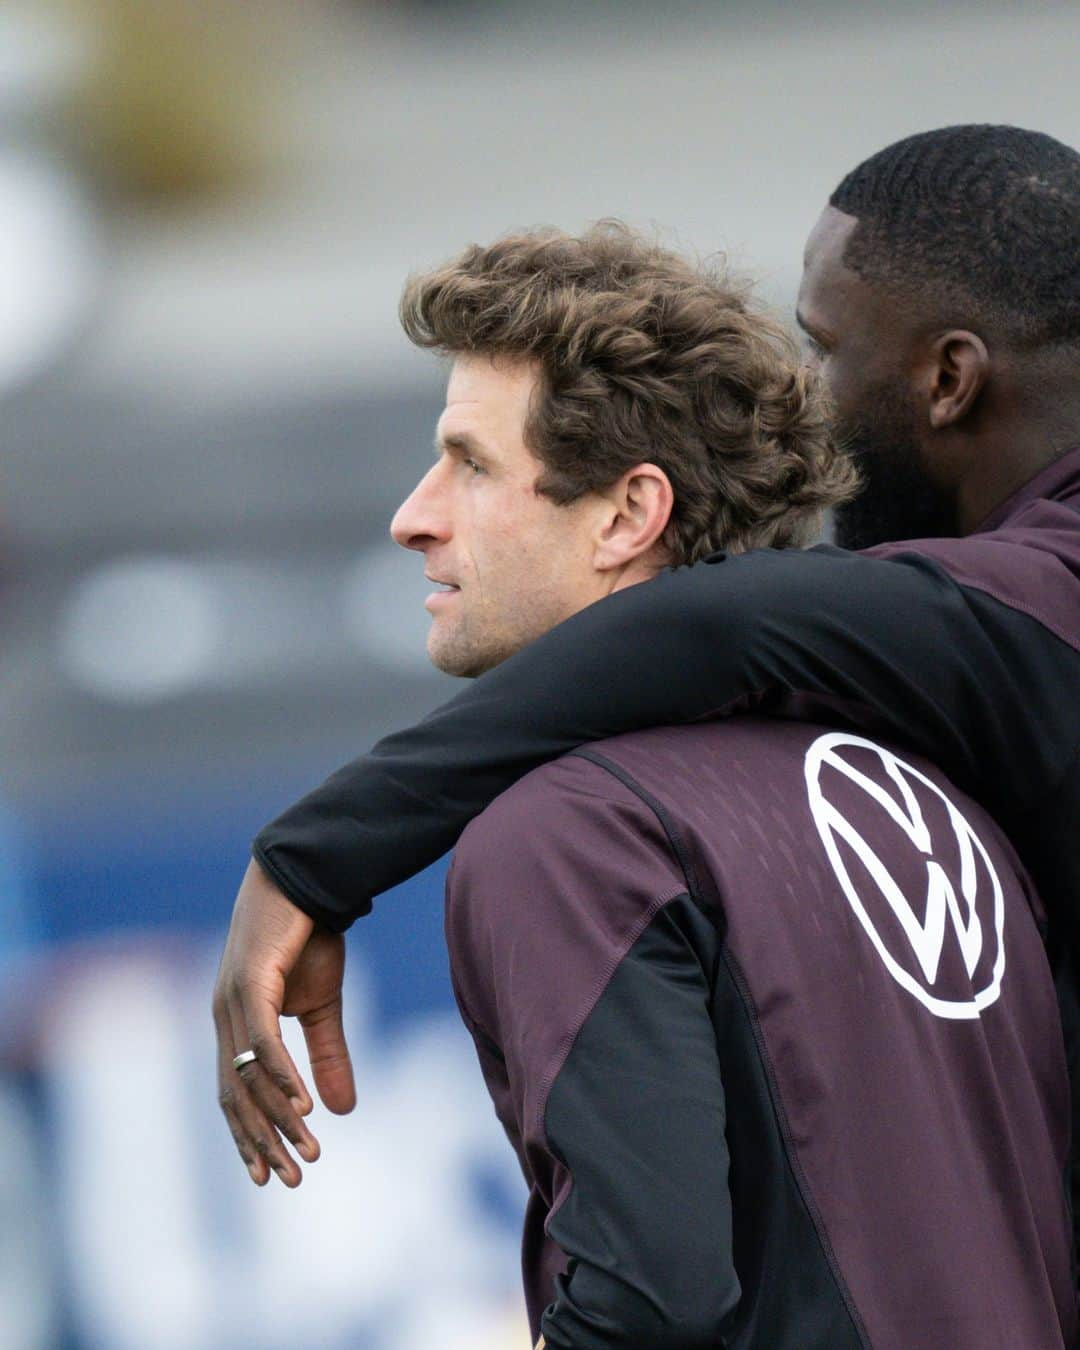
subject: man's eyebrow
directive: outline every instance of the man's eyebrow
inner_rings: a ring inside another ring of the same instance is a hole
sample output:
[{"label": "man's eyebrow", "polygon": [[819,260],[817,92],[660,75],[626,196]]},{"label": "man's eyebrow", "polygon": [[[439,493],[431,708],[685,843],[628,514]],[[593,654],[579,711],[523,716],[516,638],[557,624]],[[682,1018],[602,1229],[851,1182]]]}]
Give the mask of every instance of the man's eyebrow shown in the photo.
[{"label": "man's eyebrow", "polygon": [[437,457],[446,450],[468,453],[480,453],[483,449],[482,445],[468,432],[453,432],[446,434],[437,432],[434,439],[434,452]]}]

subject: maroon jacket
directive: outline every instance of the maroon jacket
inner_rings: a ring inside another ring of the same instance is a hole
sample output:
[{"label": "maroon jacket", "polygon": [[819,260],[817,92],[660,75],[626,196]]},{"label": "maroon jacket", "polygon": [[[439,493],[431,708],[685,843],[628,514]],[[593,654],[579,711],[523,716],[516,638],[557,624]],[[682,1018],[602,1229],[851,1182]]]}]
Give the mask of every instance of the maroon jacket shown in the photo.
[{"label": "maroon jacket", "polygon": [[465,831],[448,882],[447,928],[455,988],[497,1110],[530,1186],[522,1259],[533,1332],[553,1347],[737,1347],[758,1350],[1046,1350],[1072,1344],[1076,1326],[1065,1181],[1070,1111],[1061,1031],[1034,891],[1009,845],[987,815],[926,762],[850,733],[747,717],[705,728],[656,730],[597,744],[526,776]]}]

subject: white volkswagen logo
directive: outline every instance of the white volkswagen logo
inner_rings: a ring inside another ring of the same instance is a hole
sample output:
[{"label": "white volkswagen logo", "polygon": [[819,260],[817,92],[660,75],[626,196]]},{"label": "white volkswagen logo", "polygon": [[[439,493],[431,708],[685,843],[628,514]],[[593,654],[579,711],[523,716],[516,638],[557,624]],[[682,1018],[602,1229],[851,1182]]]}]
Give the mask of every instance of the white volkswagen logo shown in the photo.
[{"label": "white volkswagen logo", "polygon": [[[858,736],[838,732],[822,735],[809,747],[804,764],[810,807],[826,852],[846,899],[893,979],[938,1017],[953,1019],[974,1019],[999,997],[1005,967],[1003,891],[986,848],[957,806],[925,775],[884,748]],[[884,861],[829,797],[821,782],[824,769],[834,770],[887,814],[925,861],[925,908],[921,919]],[[947,930],[952,927],[971,986],[966,990],[935,990]],[[939,839],[937,851],[920,802],[921,787],[943,802],[953,839]],[[841,841],[861,865],[856,886],[840,845]],[[876,767],[862,752],[870,751],[883,770],[882,781],[876,781]],[[951,876],[937,858],[956,858]],[[967,996],[943,997],[950,992]]]}]

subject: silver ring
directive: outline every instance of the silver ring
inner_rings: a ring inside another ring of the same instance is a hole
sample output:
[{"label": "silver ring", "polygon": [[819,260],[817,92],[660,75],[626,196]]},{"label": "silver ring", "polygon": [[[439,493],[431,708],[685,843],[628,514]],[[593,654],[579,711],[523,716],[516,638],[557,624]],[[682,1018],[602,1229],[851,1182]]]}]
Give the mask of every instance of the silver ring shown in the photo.
[{"label": "silver ring", "polygon": [[245,1065],[255,1061],[257,1058],[256,1052],[252,1049],[248,1049],[236,1055],[232,1061],[234,1069],[238,1070]]}]

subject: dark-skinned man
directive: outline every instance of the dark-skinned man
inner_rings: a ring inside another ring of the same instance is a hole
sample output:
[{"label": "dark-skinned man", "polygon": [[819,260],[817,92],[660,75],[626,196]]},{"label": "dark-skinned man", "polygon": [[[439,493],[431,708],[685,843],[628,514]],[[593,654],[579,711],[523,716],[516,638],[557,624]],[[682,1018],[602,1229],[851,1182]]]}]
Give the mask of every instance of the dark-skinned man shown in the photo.
[{"label": "dark-skinned man", "polygon": [[[838,515],[838,541],[848,548],[719,557],[606,599],[552,631],[476,682],[418,726],[386,739],[263,830],[240,891],[215,995],[221,1098],[236,1142],[257,1184],[273,1169],[288,1186],[301,1178],[282,1136],[309,1162],[319,1149],[305,1122],[311,1095],[280,1041],[279,1015],[301,1017],[317,1089],[330,1110],[348,1111],[356,1099],[339,1016],[344,930],[380,894],[450,848],[467,822],[523,773],[577,745],[638,727],[684,722],[752,708],[877,731],[928,755],[995,812],[1033,873],[1051,916],[1051,946],[1068,1033],[1076,1027],[1069,950],[1080,913],[1080,256],[1080,154],[1046,136],[1008,127],[956,127],[908,138],[859,165],[838,188],[809,239],[798,311],[836,400],[837,424],[865,476],[865,492]],[[663,634],[663,643],[640,644],[647,627]]]}]

